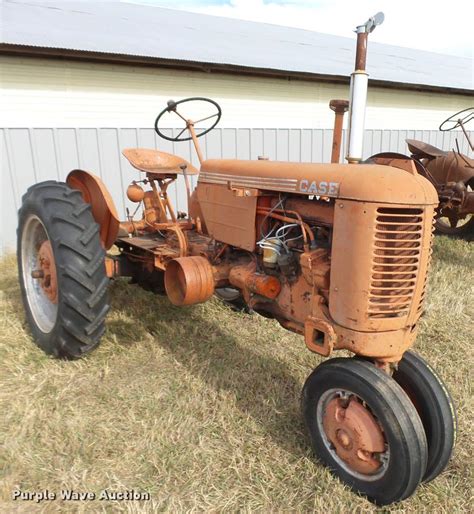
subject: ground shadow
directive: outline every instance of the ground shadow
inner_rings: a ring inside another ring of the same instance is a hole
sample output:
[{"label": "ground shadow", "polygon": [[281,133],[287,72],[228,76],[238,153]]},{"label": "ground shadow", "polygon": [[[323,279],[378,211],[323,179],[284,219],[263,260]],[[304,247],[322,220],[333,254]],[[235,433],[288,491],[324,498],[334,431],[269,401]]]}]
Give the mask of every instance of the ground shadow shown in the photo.
[{"label": "ground shadow", "polygon": [[[0,291],[2,292],[4,301],[9,304],[9,308],[19,317],[23,324],[25,321],[24,311],[19,282],[16,266],[14,275],[9,267],[1,272],[2,276],[0,280]],[[11,267],[14,267],[13,263]]]},{"label": "ground shadow", "polygon": [[438,260],[444,263],[456,265],[464,267],[470,270],[472,269],[472,259],[468,253],[464,254],[459,250],[459,246],[453,242],[462,238],[450,238],[447,236],[435,236],[440,240],[435,242],[433,249],[433,259]]},{"label": "ground shadow", "polygon": [[[302,383],[290,373],[284,363],[268,355],[264,356],[239,343],[239,338],[222,328],[222,321],[218,319],[214,321],[205,316],[201,306],[179,308],[172,306],[166,297],[154,295],[122,281],[111,284],[110,293],[113,313],[117,315],[107,321],[107,333],[120,345],[132,351],[132,347],[148,335],[153,336],[158,344],[172,353],[178,361],[217,391],[228,391],[234,395],[238,408],[249,415],[283,448],[298,457],[307,456],[309,447],[301,416],[299,405]],[[24,312],[17,275],[9,274],[0,280],[0,288],[13,313],[25,324]],[[242,313],[242,323],[246,323],[247,314]],[[264,342],[255,338],[256,345]]]},{"label": "ground shadow", "polygon": [[[154,336],[158,344],[170,352],[184,366],[218,391],[228,391],[234,394],[239,409],[248,414],[283,448],[298,457],[308,455],[308,443],[300,411],[301,382],[289,372],[284,363],[267,355],[263,356],[240,344],[237,337],[222,329],[218,319],[214,322],[206,318],[199,307],[177,308],[172,306],[166,298],[139,291],[139,295],[147,294],[147,302],[140,301],[134,304],[132,299],[124,299],[122,289],[112,293],[114,311],[119,314],[119,320],[111,320],[108,324],[108,332],[114,335],[114,340],[127,347],[131,346],[128,334],[135,334],[134,340],[139,340],[147,334]],[[134,287],[128,286],[129,294],[133,297]],[[242,314],[243,324],[248,315]],[[255,344],[259,344],[259,340],[255,339]],[[158,317],[155,310],[159,311]]]}]

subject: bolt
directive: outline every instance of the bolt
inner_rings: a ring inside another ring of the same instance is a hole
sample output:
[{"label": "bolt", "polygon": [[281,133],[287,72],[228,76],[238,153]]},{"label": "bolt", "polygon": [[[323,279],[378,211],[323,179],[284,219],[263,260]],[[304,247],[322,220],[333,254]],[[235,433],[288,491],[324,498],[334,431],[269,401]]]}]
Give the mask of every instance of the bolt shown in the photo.
[{"label": "bolt", "polygon": [[370,452],[365,450],[359,449],[357,452],[357,456],[360,460],[364,461],[368,461],[370,459],[371,455],[371,453]]},{"label": "bolt", "polygon": [[337,438],[339,442],[342,446],[346,448],[350,445],[351,441],[350,437],[345,430],[341,429],[337,431]]},{"label": "bolt", "polygon": [[44,277],[44,271],[42,270],[33,270],[31,273],[31,277],[34,279],[43,279]]}]

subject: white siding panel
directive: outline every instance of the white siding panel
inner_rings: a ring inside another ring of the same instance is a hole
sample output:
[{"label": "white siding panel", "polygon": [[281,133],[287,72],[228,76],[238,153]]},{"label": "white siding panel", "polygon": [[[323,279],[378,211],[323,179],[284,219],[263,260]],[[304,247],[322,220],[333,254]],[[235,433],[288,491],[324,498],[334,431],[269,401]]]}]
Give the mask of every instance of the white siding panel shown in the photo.
[{"label": "white siding panel", "polygon": [[[0,56],[2,127],[152,127],[157,113],[163,109],[169,98],[178,99],[193,96],[206,96],[217,100],[224,109],[220,127],[226,128],[332,128],[334,115],[327,106],[331,98],[348,98],[348,86],[341,85],[275,78],[262,78],[249,76],[185,71],[139,66],[81,62],[62,60]],[[435,130],[443,119],[455,112],[472,105],[472,97],[448,94],[404,91],[394,89],[370,88],[369,92],[366,125],[370,129],[416,129]]]},{"label": "white siding panel", "polygon": [[[135,205],[129,203],[124,194],[128,184],[140,175],[121,154],[121,150],[128,146],[160,147],[164,151],[178,154],[197,165],[197,160],[190,142],[176,143],[157,139],[152,128],[120,128],[0,128],[1,174],[1,204],[2,220],[9,221],[1,224],[0,239],[0,252],[14,249],[16,225],[15,214],[20,205],[21,197],[30,185],[40,181],[50,179],[65,180],[68,171],[80,167],[100,175],[112,195],[122,219],[125,219],[125,208],[134,209]],[[331,153],[332,129],[255,129],[217,128],[202,139],[202,144],[208,158],[235,157],[256,159],[260,154],[274,159],[312,162],[329,162]],[[407,152],[405,138],[424,137],[426,141],[437,141],[444,150],[454,147],[457,136],[462,152],[472,155],[462,133],[440,133],[436,131],[392,130],[367,130],[364,145],[364,157],[383,151]],[[186,211],[186,194],[182,176],[176,186],[170,186],[169,193],[177,210]],[[173,135],[173,129],[166,129],[166,135]],[[191,182],[195,185],[196,180],[193,176]],[[469,134],[474,140],[474,131]]]}]

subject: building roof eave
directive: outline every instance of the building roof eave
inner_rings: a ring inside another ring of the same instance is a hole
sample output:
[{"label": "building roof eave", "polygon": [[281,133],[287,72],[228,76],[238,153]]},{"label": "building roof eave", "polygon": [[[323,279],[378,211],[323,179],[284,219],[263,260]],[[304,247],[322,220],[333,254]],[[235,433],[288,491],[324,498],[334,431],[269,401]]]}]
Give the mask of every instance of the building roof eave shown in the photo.
[{"label": "building roof eave", "polygon": [[[151,66],[214,73],[243,74],[264,77],[270,77],[291,80],[302,80],[345,84],[349,84],[350,77],[343,75],[332,75],[325,73],[315,73],[272,68],[262,68],[239,65],[228,63],[220,63],[134,55],[86,51],[82,50],[35,46],[5,43],[0,43],[0,55],[14,55],[28,57],[58,58],[115,64]],[[474,91],[467,89],[438,86],[427,84],[414,84],[370,78],[372,86],[394,89],[464,95],[471,95]]]}]

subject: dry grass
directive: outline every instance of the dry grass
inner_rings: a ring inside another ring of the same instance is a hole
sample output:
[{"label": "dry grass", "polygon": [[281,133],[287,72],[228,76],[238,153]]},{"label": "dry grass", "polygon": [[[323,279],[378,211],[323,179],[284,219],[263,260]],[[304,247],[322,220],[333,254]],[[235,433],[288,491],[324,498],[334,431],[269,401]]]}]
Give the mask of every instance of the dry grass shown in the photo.
[{"label": "dry grass", "polygon": [[[164,299],[118,281],[111,286],[113,307],[102,344],[96,352],[81,361],[65,362],[49,359],[33,344],[26,329],[19,294],[14,257],[2,260],[0,309],[1,394],[2,400],[1,434],[3,446],[1,457],[2,483],[0,490],[1,512],[98,512],[204,511],[315,511],[320,512],[373,511],[371,503],[352,493],[312,458],[299,411],[299,396],[304,379],[321,360],[305,350],[301,339],[266,318],[233,312],[216,300],[189,308],[174,308]],[[462,512],[471,509],[472,426],[474,422],[470,383],[473,306],[472,297],[474,247],[466,242],[437,238],[427,311],[416,347],[444,377],[458,407],[459,433],[455,455],[448,469],[432,483],[421,486],[415,496],[385,511]],[[10,501],[14,488],[31,491],[71,489],[98,492],[104,489],[132,489],[151,492],[150,502],[46,502],[38,504]]]}]

